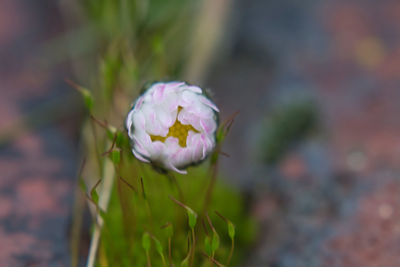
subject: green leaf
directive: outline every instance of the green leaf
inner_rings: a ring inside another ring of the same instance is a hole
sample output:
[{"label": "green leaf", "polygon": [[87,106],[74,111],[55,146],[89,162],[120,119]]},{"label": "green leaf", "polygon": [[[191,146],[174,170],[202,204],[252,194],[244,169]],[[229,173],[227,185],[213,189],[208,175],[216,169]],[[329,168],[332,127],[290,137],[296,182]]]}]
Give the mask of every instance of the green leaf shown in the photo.
[{"label": "green leaf", "polygon": [[119,164],[120,162],[120,151],[118,150],[112,150],[110,154],[110,157],[113,163],[115,164]]},{"label": "green leaf", "polygon": [[80,88],[80,91],[83,97],[84,102],[85,106],[88,110],[88,111],[92,111],[94,103],[93,97],[91,93],[88,89],[82,88]]},{"label": "green leaf", "polygon": [[148,252],[150,250],[151,242],[149,234],[146,232],[145,232],[142,237],[142,246],[144,249],[144,250]]},{"label": "green leaf", "polygon": [[157,239],[153,238],[153,240],[154,240],[157,252],[162,256],[163,256],[163,248],[161,242]]},{"label": "green leaf", "polygon": [[224,129],[221,125],[217,132],[216,137],[216,142],[219,143],[223,141],[225,137],[224,130]]},{"label": "green leaf", "polygon": [[187,207],[188,221],[190,227],[192,230],[195,226],[197,222],[197,215],[191,208]]},{"label": "green leaf", "polygon": [[212,254],[211,240],[209,236],[206,236],[204,242],[205,250],[208,256],[211,256]]},{"label": "green leaf", "polygon": [[164,255],[163,253],[163,249],[162,245],[160,241],[154,237],[153,236],[154,243],[155,241],[156,249],[162,260],[164,266],[166,266],[165,261]]},{"label": "green leaf", "polygon": [[233,223],[229,221],[228,222],[228,234],[231,240],[233,240],[235,236],[235,227]]},{"label": "green leaf", "polygon": [[183,267],[189,267],[189,257],[187,257],[182,261],[180,266]]},{"label": "green leaf", "polygon": [[95,189],[91,191],[91,199],[92,199],[94,203],[98,204],[99,197],[97,192]]},{"label": "green leaf", "polygon": [[216,164],[218,159],[219,155],[217,151],[214,151],[211,155],[211,163],[212,165]]},{"label": "green leaf", "polygon": [[214,252],[219,248],[220,242],[219,236],[216,231],[213,231],[213,235],[212,239],[211,248],[212,252]]},{"label": "green leaf", "polygon": [[123,133],[124,132],[118,131],[117,133],[116,142],[116,146],[121,148],[121,147],[125,145],[126,141],[125,143],[126,139]]},{"label": "green leaf", "polygon": [[106,129],[107,137],[108,137],[110,141],[114,141],[115,135],[117,132],[117,128],[113,127],[115,126],[107,125],[107,131]]},{"label": "green leaf", "polygon": [[83,178],[80,177],[79,180],[79,185],[82,191],[86,193],[87,191],[87,187],[85,181],[84,182]]},{"label": "green leaf", "polygon": [[97,210],[99,211],[99,215],[104,219],[105,219],[107,214],[100,208]]},{"label": "green leaf", "polygon": [[111,130],[113,129],[107,128],[106,133],[109,140],[112,141],[114,138],[114,132]]},{"label": "green leaf", "polygon": [[166,232],[167,238],[172,238],[173,234],[173,226],[171,223],[165,228]]}]

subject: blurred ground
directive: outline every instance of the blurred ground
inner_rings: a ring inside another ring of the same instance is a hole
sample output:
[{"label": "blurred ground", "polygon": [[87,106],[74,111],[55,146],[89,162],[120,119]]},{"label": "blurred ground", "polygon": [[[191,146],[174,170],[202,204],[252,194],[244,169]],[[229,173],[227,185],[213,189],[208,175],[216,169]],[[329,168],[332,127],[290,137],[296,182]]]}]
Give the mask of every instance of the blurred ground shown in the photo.
[{"label": "blurred ground", "polygon": [[[65,67],[47,68],[40,65],[41,60],[39,52],[45,41],[60,33],[62,29],[58,12],[54,1],[45,1],[1,0],[0,6],[0,120],[0,266],[67,266],[69,261],[68,225],[73,196],[73,186],[76,172],[77,144],[77,118],[72,125],[70,118],[77,115],[74,105],[69,105],[69,110],[59,108],[68,103],[70,89],[65,86],[63,80],[67,74]],[[24,127],[36,125],[29,129]]]},{"label": "blurred ground", "polygon": [[[232,56],[218,65],[209,80],[208,85],[215,90],[216,99],[226,116],[239,109],[239,115],[224,150],[232,156],[223,160],[224,168],[234,181],[255,194],[253,212],[262,224],[259,243],[252,250],[246,266],[312,267],[317,266],[362,266],[397,267],[400,261],[400,187],[398,166],[400,162],[400,89],[400,3],[395,0],[376,1],[372,0],[282,1],[242,0],[237,2]],[[77,167],[77,141],[78,124],[70,121],[80,114],[54,108],[52,123],[43,124],[34,129],[13,132],[0,146],[0,262],[2,266],[41,266],[68,265],[68,224],[73,195],[74,178]],[[33,113],[38,122],[48,106],[61,106],[57,99],[66,99],[70,91],[63,82],[67,72],[65,67],[42,69],[37,66],[37,52],[43,43],[63,30],[57,8],[53,1],[2,0],[0,4],[0,76],[1,86],[0,109],[0,133],[15,126],[19,119]],[[257,156],[261,148],[257,142],[263,121],[276,106],[304,97],[312,99],[317,103],[321,119],[320,131],[291,147],[277,165],[267,165]]]},{"label": "blurred ground", "polygon": [[[223,90],[217,92],[217,99],[227,107],[222,107],[228,114],[238,109],[240,112],[225,150],[232,156],[224,161],[225,169],[238,183],[251,188],[257,185],[257,200],[253,210],[262,225],[262,237],[259,244],[252,250],[247,266],[305,266],[398,266],[400,262],[400,188],[399,177],[400,143],[400,120],[398,116],[400,109],[400,59],[399,55],[400,33],[399,27],[400,5],[399,1],[277,1],[239,1],[238,8],[241,12],[237,22],[237,38],[233,55],[227,62],[220,65],[210,80],[210,87]],[[257,155],[261,149],[258,142],[260,126],[271,110],[283,103],[300,100],[304,98],[313,99],[318,105],[322,125],[319,132],[291,146],[277,166],[266,165]]]}]

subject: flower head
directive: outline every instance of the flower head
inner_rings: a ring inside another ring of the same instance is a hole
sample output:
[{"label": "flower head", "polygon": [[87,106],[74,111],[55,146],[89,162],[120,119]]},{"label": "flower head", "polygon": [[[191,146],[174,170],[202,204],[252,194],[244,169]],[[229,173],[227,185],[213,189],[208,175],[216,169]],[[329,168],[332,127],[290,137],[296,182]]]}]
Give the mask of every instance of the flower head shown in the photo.
[{"label": "flower head", "polygon": [[212,101],[203,94],[203,90],[197,86],[189,85],[183,82],[159,82],[151,85],[136,101],[133,108],[129,113],[126,120],[126,126],[128,130],[128,134],[132,142],[132,151],[136,158],[144,162],[150,162],[166,169],[173,170],[180,173],[187,173],[183,170],[186,166],[203,161],[215,146],[215,135],[217,127],[218,109]]}]

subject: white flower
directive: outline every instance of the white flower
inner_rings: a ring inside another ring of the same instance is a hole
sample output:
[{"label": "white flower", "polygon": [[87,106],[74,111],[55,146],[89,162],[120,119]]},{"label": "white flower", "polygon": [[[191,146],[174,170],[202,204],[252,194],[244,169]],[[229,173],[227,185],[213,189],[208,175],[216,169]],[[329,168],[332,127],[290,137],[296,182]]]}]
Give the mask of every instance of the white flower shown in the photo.
[{"label": "white flower", "polygon": [[160,82],[154,84],[148,89],[137,99],[133,108],[129,113],[126,120],[126,125],[129,136],[132,142],[132,152],[138,159],[144,162],[151,162],[166,169],[173,170],[180,173],[186,173],[183,169],[189,165],[204,160],[207,156],[215,147],[215,135],[217,127],[218,109],[212,101],[204,95],[201,88],[181,82],[170,82],[164,83]]}]

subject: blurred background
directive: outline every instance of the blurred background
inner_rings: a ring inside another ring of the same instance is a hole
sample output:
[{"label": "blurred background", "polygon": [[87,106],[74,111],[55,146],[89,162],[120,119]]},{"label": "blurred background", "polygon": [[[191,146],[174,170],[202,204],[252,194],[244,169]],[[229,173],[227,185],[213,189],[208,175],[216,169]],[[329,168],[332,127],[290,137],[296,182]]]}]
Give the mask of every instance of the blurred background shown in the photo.
[{"label": "blurred background", "polygon": [[[247,196],[249,209],[259,223],[260,233],[243,266],[313,267],[318,266],[398,266],[400,259],[400,184],[399,180],[400,140],[400,2],[396,0],[328,0],[322,1],[264,0],[209,1],[202,13],[209,23],[204,26],[199,40],[216,38],[213,48],[198,51],[191,60],[195,63],[183,71],[190,81],[211,89],[224,119],[239,111],[223,149],[231,156],[222,159],[222,173]],[[69,234],[80,154],[79,139],[84,112],[79,96],[66,84],[65,79],[74,79],[77,75],[68,57],[70,52],[63,44],[67,43],[76,52],[89,50],[83,45],[91,41],[90,33],[68,34],[75,25],[75,21],[65,14],[66,2],[43,0],[1,0],[0,6],[0,265],[5,266],[64,266],[70,263]],[[226,16],[223,27],[213,20],[214,14]],[[79,54],[74,59],[79,62]]]}]

